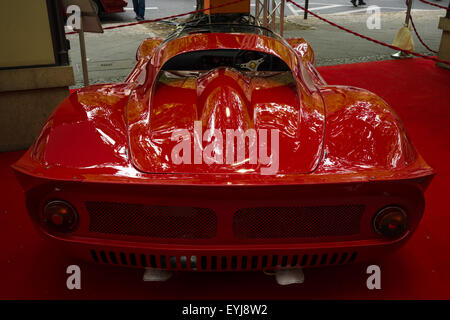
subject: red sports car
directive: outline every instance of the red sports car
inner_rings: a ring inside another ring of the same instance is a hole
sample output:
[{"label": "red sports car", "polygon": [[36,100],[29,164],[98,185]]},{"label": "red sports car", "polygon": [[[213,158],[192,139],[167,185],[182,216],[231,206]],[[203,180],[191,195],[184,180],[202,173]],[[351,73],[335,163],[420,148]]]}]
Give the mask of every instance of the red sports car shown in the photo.
[{"label": "red sports car", "polygon": [[265,28],[248,24],[188,23],[165,40],[154,38],[145,40],[137,51],[137,64],[124,83],[93,85],[71,94],[51,115],[34,144],[13,167],[26,193],[26,203],[31,218],[43,235],[63,246],[69,254],[104,264],[190,271],[234,271],[338,265],[371,259],[403,244],[417,228],[424,210],[424,192],[434,173],[413,146],[400,120],[386,102],[371,92],[355,87],[327,85],[315,68],[313,51],[304,39],[284,39]]}]

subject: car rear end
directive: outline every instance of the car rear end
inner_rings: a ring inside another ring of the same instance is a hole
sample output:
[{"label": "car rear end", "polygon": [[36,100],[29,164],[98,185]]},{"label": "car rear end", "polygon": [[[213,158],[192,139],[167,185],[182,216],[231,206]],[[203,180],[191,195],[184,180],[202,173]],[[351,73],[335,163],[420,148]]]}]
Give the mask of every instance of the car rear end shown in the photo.
[{"label": "car rear end", "polygon": [[[400,246],[416,228],[424,211],[423,181],[416,180],[330,184],[216,185],[148,185],[49,181],[34,177],[32,187],[26,192],[27,206],[32,219],[43,234],[63,247],[65,252],[88,261],[111,265],[193,271],[238,271],[337,265],[369,260],[386,253]],[[382,233],[374,223],[387,208],[395,208],[406,215],[406,219],[397,234]],[[54,218],[54,214],[63,216]]]}]

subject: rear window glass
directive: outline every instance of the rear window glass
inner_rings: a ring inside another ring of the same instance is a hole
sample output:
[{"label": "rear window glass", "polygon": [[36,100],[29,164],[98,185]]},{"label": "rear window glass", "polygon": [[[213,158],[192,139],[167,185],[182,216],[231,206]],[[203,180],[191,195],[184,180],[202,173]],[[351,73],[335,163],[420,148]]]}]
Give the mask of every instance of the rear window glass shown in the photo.
[{"label": "rear window glass", "polygon": [[163,65],[162,70],[176,70],[180,71],[197,70],[201,71],[214,69],[220,67],[230,67],[242,71],[289,71],[290,69],[283,60],[273,55],[263,52],[248,50],[222,49],[215,50],[205,50],[189,52],[177,55],[169,60]]}]

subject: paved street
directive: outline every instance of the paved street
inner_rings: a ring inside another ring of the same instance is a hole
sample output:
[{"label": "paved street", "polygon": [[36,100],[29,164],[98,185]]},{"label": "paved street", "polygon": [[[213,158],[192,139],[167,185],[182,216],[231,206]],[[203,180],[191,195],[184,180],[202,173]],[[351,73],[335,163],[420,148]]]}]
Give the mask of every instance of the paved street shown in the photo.
[{"label": "paved street", "polygon": [[[365,13],[369,5],[375,5],[379,6],[382,12],[387,12],[404,11],[406,7],[404,0],[365,0],[366,6],[353,7],[349,0],[312,0],[309,4],[309,10],[321,14],[346,14]],[[145,17],[148,19],[173,15],[190,11],[195,9],[195,0],[146,0],[146,13]],[[121,22],[134,20],[135,16],[133,9],[132,0],[128,0],[128,4],[123,13],[109,14],[104,16],[102,20],[105,22]],[[434,7],[416,0],[413,1],[413,11],[428,10],[439,10],[439,8]],[[288,3],[285,10],[285,16],[296,15],[303,15],[303,11]],[[429,0],[441,5],[447,5],[446,1]],[[306,0],[299,0],[298,4],[304,6]],[[254,12],[254,0],[252,0],[252,9]]]},{"label": "paved street", "polygon": [[[344,14],[352,14],[366,12],[368,7],[372,5],[375,5],[379,7],[381,12],[389,12],[402,11],[406,10],[406,6],[405,1],[401,0],[365,0],[366,4],[365,6],[358,6],[357,8],[353,7],[349,0],[320,0],[318,2],[314,1],[309,2],[309,10],[319,14],[335,14],[339,15]],[[440,9],[423,3],[417,0],[413,1],[413,10],[433,10]],[[288,15],[292,14],[295,15],[303,15],[303,11],[292,4],[288,3],[287,6],[289,9]],[[298,4],[304,6],[305,1],[298,1]],[[436,2],[441,3],[442,1]]]},{"label": "paved street", "polygon": [[[95,83],[120,82],[125,78],[135,64],[135,54],[138,47],[143,40],[149,37],[155,36],[166,37],[175,27],[165,23],[147,23],[119,29],[107,30],[102,34],[86,34],[86,42],[90,82]],[[303,20],[303,14],[297,16],[287,9],[288,16],[285,20],[285,30],[284,37],[302,37],[308,41],[314,49],[317,65],[330,65],[390,59],[393,50],[357,37],[338,29],[311,16],[307,20]],[[339,24],[360,33],[387,43],[392,43],[396,33],[403,23],[405,18],[405,11],[386,8],[381,14],[381,29],[367,29],[366,21],[371,13],[354,8],[355,12],[348,12],[353,7],[328,7],[335,5],[341,1],[342,6],[347,6],[344,0],[317,0],[321,3],[311,2],[311,8],[322,6],[322,10],[316,9],[318,13]],[[445,10],[427,6],[430,10],[416,10],[412,13],[416,25],[422,37],[431,48],[438,49],[442,31],[437,28],[439,17],[445,15]],[[193,9],[194,0],[147,0],[146,18],[150,19],[188,11]],[[71,46],[70,55],[74,69],[76,81],[75,87],[82,87],[82,73],[80,60],[79,43],[77,34],[68,36]],[[130,1],[128,8],[124,13],[120,13],[108,15],[102,19],[104,27],[121,23],[135,21]],[[419,43],[414,34],[415,52],[426,54],[432,54]],[[400,7],[403,0],[381,0],[377,3],[392,3],[389,8]],[[414,0],[414,8],[419,5],[418,0]],[[335,10],[335,13],[331,13],[326,10]]]}]

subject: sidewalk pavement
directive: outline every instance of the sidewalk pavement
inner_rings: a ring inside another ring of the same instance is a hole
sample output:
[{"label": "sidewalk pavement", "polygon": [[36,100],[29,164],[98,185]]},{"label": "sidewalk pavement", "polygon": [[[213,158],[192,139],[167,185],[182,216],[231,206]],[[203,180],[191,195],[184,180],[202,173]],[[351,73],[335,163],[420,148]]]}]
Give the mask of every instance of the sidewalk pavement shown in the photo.
[{"label": "sidewalk pavement", "polygon": [[[161,22],[157,22],[110,30],[106,30],[103,34],[86,34],[86,43],[90,84],[118,82],[123,81],[135,64],[135,56],[137,48],[144,39],[155,36],[164,37],[176,29],[173,25]],[[290,16],[285,19],[285,25],[284,38],[303,37],[312,45],[316,56],[316,64],[320,66],[382,60],[390,59],[391,49],[374,43],[343,31],[309,15],[307,20],[303,20],[303,16]],[[369,30],[366,23],[370,13],[362,12],[358,13],[340,15],[332,14],[322,16],[351,30],[387,43],[391,44],[399,28],[403,25],[405,18],[405,12],[391,12],[381,13],[381,28]],[[416,10],[412,14],[417,30],[426,43],[434,50],[438,50],[442,31],[437,28],[439,17],[446,15],[444,10],[438,10],[426,11]],[[75,88],[83,86],[78,37],[77,35],[67,35],[71,45],[70,55],[76,79]],[[413,32],[415,51],[422,54],[434,55],[422,46]],[[104,27],[114,25],[105,23]]]}]

